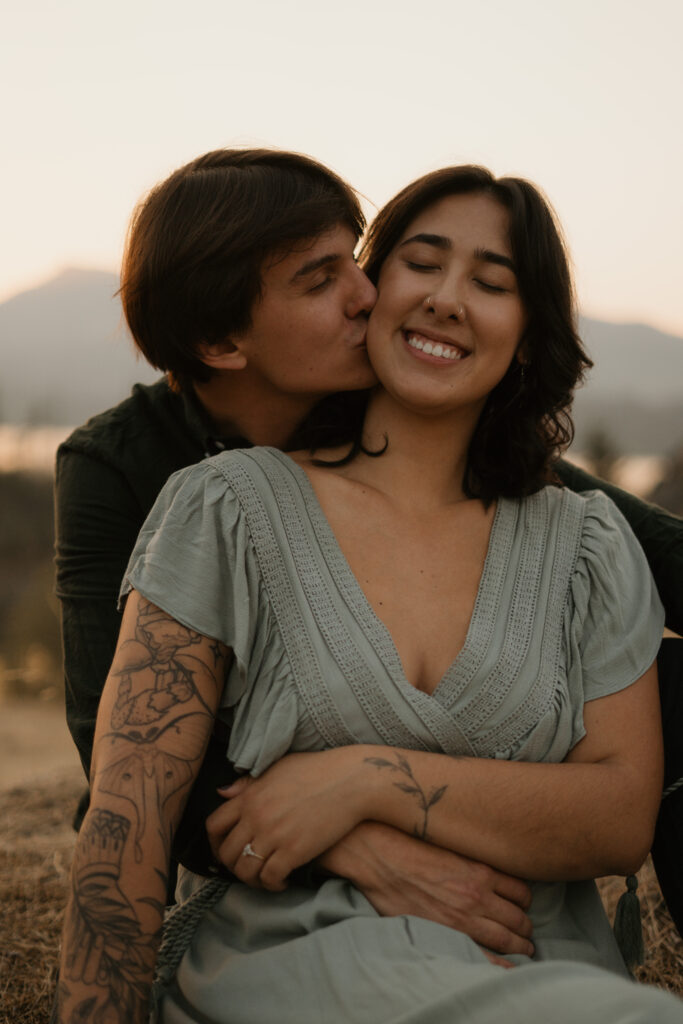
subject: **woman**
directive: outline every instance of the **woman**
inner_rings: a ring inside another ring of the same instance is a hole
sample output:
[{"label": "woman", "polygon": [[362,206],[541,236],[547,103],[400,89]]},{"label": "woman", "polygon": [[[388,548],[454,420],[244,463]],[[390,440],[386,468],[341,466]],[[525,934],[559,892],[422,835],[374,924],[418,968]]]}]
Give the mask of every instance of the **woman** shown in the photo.
[{"label": "woman", "polygon": [[[637,869],[649,848],[661,786],[661,755],[654,660],[662,630],[662,612],[641,552],[615,508],[599,494],[582,498],[546,485],[550,461],[568,438],[565,411],[586,359],[573,328],[570,282],[562,246],[547,206],[533,187],[474,168],[454,168],[432,174],[410,186],[380,213],[363,257],[380,293],[368,333],[368,351],[382,385],[371,395],[362,424],[342,423],[351,445],[288,457],[269,448],[221,455],[172,478],[142,532],[122,591],[128,594],[121,638],[98,718],[92,807],[79,842],[65,945],[63,1019],[144,1019],[171,836],[217,709],[232,722],[229,756],[244,773],[211,823],[215,850],[241,879],[204,917],[160,1011],[164,1021],[466,1021],[681,1021],[683,1008],[674,997],[629,985],[591,877]],[[350,884],[332,878],[315,891],[287,883],[288,876],[368,819],[378,820],[534,881],[533,946],[506,971],[464,934],[418,918],[381,918]],[[197,887],[189,874],[180,885],[185,897]],[[327,270],[312,286],[328,287]]]}]

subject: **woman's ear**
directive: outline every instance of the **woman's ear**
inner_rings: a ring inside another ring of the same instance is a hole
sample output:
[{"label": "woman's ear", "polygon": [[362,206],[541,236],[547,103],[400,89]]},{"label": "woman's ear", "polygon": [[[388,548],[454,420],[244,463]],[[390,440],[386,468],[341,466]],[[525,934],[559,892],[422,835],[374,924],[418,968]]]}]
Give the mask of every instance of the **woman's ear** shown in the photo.
[{"label": "woman's ear", "polygon": [[247,364],[246,355],[241,351],[241,347],[228,339],[213,343],[200,342],[197,348],[197,353],[201,361],[212,369],[221,370],[240,370],[245,368]]}]

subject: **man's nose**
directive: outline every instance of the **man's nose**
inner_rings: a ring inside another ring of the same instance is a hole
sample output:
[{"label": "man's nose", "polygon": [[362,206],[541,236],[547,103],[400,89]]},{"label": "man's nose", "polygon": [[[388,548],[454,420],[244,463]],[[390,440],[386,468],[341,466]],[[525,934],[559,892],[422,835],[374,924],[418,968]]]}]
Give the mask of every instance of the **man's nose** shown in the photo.
[{"label": "man's nose", "polygon": [[347,305],[346,313],[349,318],[354,318],[362,313],[369,313],[374,306],[377,298],[377,292],[375,287],[359,266],[354,266],[354,273],[353,284]]}]

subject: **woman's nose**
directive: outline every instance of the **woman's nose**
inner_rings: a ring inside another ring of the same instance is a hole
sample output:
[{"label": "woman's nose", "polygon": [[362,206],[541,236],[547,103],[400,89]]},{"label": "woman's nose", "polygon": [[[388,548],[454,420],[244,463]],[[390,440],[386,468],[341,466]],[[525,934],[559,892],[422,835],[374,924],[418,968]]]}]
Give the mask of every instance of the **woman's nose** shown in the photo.
[{"label": "woman's nose", "polygon": [[426,297],[424,301],[424,306],[427,312],[435,316],[440,319],[450,319],[460,322],[464,321],[466,315],[466,311],[464,305],[457,298],[454,294],[438,293],[433,293]]}]

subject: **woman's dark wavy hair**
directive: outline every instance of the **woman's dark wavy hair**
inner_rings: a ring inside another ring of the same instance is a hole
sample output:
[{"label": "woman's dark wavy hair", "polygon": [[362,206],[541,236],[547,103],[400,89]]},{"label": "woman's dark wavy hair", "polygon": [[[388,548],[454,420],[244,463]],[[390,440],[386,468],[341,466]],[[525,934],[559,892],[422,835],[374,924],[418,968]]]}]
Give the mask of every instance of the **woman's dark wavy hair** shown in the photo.
[{"label": "woman's dark wavy hair", "polygon": [[328,168],[301,154],[269,149],[223,149],[210,152],[181,167],[153,189],[135,209],[130,225],[123,259],[120,294],[126,319],[137,346],[152,365],[167,372],[175,388],[210,379],[212,372],[197,354],[200,342],[217,343],[250,327],[253,306],[261,294],[261,273],[265,260],[273,254],[290,251],[303,240],[316,237],[339,224],[347,225],[358,239],[366,224],[355,191]]},{"label": "woman's dark wavy hair", "polygon": [[[510,242],[519,290],[529,320],[520,345],[524,363],[514,359],[503,379],[489,395],[470,444],[464,482],[465,494],[490,501],[500,496],[517,497],[535,492],[552,479],[551,464],[573,439],[573,424],[569,413],[574,389],[592,364],[578,336],[572,279],[561,231],[548,201],[534,185],[516,177],[495,178],[486,168],[470,165],[445,168],[425,175],[402,190],[379,213],[369,229],[360,253],[360,264],[376,285],[383,263],[402,238],[411,223],[424,209],[451,195],[487,195],[501,204],[509,212]],[[361,406],[356,396],[337,398],[353,423],[351,459],[362,449]]]}]

